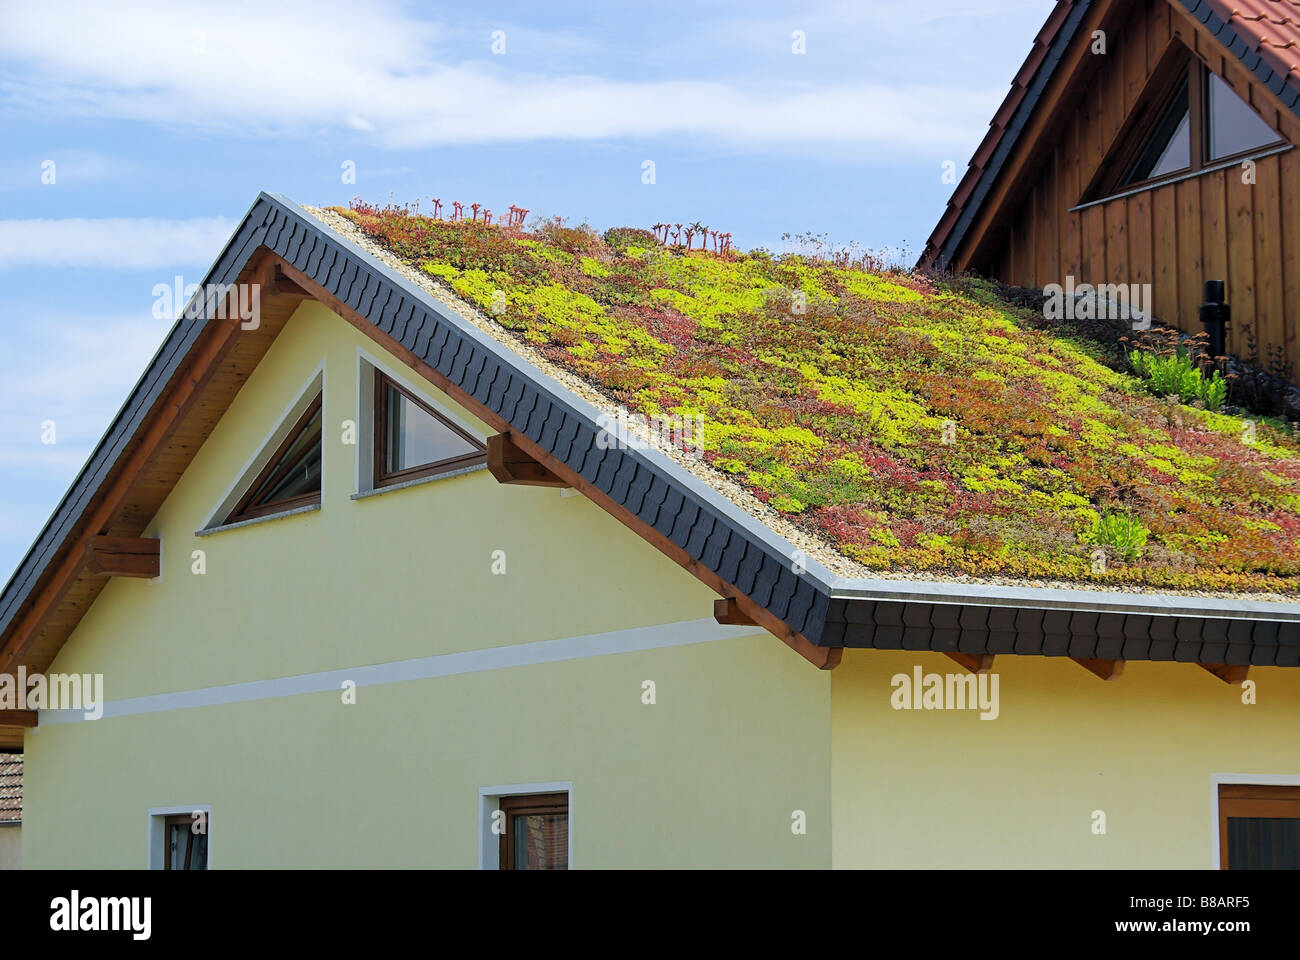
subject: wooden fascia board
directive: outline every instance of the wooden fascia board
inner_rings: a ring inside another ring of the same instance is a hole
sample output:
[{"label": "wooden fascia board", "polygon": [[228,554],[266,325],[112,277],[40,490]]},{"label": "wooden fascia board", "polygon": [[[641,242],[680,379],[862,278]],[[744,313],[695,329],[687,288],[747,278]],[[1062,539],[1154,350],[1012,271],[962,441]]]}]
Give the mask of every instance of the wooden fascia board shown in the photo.
[{"label": "wooden fascia board", "polygon": [[[65,541],[62,558],[35,593],[34,601],[11,629],[0,652],[0,672],[9,672],[39,634],[43,626],[87,564],[86,549],[68,548],[89,530],[93,536],[111,527],[127,501],[137,478],[141,475],[153,453],[166,441],[169,434],[182,420],[233,343],[240,326],[237,291],[232,291],[227,320],[211,319],[192,356],[156,403],[125,464],[97,497],[98,505],[77,526],[81,532]],[[271,253],[254,253],[253,272]]]},{"label": "wooden fascia board", "polygon": [[579,491],[637,535],[690,573],[716,593],[734,600],[737,607],[757,625],[767,630],[820,669],[833,669],[841,661],[842,649],[817,646],[709,569],[551,454],[434,368],[390,335],[379,329],[309,276],[273,253],[269,253],[291,280],[394,356],[400,359],[427,380],[498,433],[507,434],[523,453],[574,489]]},{"label": "wooden fascia board", "polygon": [[0,728],[8,727],[33,728],[38,725],[38,711],[22,709],[0,709]]},{"label": "wooden fascia board", "polygon": [[978,211],[949,262],[948,269],[956,274],[969,269],[990,239],[994,226],[1005,214],[1004,207],[1018,195],[1016,189],[1022,176],[1027,172],[1028,161],[1042,145],[1056,120],[1058,109],[1079,86],[1082,77],[1098,67],[1091,52],[1091,36],[1107,22],[1121,0],[1103,0],[1092,5],[1075,35],[1072,46],[1057,65],[1047,86],[1037,101],[996,181],[981,203]]}]

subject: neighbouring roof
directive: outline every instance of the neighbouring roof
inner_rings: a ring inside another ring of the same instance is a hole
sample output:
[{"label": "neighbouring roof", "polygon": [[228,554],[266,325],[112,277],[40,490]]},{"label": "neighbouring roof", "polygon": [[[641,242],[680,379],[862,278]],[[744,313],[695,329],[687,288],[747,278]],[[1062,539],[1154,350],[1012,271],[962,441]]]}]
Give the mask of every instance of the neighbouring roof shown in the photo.
[{"label": "neighbouring roof", "polygon": [[14,753],[0,753],[0,823],[18,822],[22,821],[22,789],[23,755]]},{"label": "neighbouring roof", "polygon": [[[994,116],[989,131],[971,159],[968,170],[954,192],[919,261],[922,266],[944,270],[956,254],[976,214],[1018,142],[1022,132],[1090,8],[1100,0],[1059,0],[1035,39],[1032,49],[1013,80],[1012,89]],[[1300,116],[1300,4],[1295,0],[1169,0],[1187,10],[1279,100],[1281,106]]]},{"label": "neighbouring roof", "polygon": [[[1258,54],[1263,64],[1252,68],[1275,93],[1281,93],[1283,83],[1300,96],[1300,3],[1295,0],[1202,0],[1183,4],[1203,21],[1210,21],[1204,13],[1207,9],[1224,24],[1216,34],[1228,47],[1234,44],[1227,31],[1234,33],[1246,47],[1243,60],[1251,54]],[[1292,109],[1300,107],[1300,100],[1292,96]],[[1273,78],[1268,78],[1261,68],[1273,71]]]},{"label": "neighbouring roof", "polygon": [[1056,6],[1035,38],[1030,53],[1014,77],[1010,91],[991,121],[990,128],[970,161],[967,171],[948,202],[945,212],[928,241],[920,262],[923,266],[945,268],[1006,159],[1014,148],[1020,133],[1067,46],[1073,38],[1092,0],[1057,0]]},{"label": "neighbouring roof", "polygon": [[[656,536],[818,648],[863,647],[1300,666],[1300,604],[1273,599],[1129,591],[1142,577],[1101,577],[1101,589],[1084,589],[1085,539],[1069,555],[1080,584],[1045,588],[1031,580],[1003,521],[1019,516],[1018,535],[1050,564],[1067,556],[1048,502],[1082,523],[1096,485],[1126,488],[1120,503],[1170,495],[1196,516],[1152,532],[1227,570],[1218,588],[1288,587],[1296,576],[1291,490],[1297,479],[1292,449],[1279,434],[1215,467],[1237,422],[1186,408],[1183,427],[1158,422],[1160,405],[1072,342],[1035,327],[983,287],[960,288],[804,261],[668,251],[634,230],[615,233],[613,246],[585,231],[561,228],[525,235],[477,224],[447,224],[396,212],[351,214],[387,247],[367,249],[361,234],[340,223],[336,230],[283,197],[262,194],[204,282],[229,283],[263,250],[272,251],[330,306],[428,367],[440,386],[486,422],[524,437],[644,536]],[[183,317],[0,598],[0,637],[9,650],[16,615],[34,601],[53,563],[78,542],[80,519],[182,369],[218,321]],[[639,409],[705,413],[705,464],[666,451],[601,444],[603,413],[619,402]],[[1009,585],[919,562],[950,549],[985,561],[980,572],[1014,569],[1023,576]],[[1268,566],[1256,578],[1244,557],[1214,553],[1226,534],[1241,535]],[[845,575],[796,544],[798,539],[855,558],[863,574]],[[1252,528],[1212,502],[1220,495],[1250,503]],[[943,446],[936,427],[954,421],[960,443]],[[1094,485],[1065,502],[1081,468]],[[790,312],[792,288],[807,296],[805,313]],[[448,289],[488,310],[460,309]],[[499,291],[507,309],[493,321]],[[1173,570],[1164,554],[1152,569]]]}]

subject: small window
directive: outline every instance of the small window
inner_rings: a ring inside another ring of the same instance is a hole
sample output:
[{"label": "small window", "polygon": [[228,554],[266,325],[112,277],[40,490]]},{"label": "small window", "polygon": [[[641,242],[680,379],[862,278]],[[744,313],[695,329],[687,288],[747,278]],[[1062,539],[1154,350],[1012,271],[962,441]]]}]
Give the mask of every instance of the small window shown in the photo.
[{"label": "small window", "polygon": [[207,870],[208,837],[206,831],[198,832],[196,824],[202,822],[206,828],[206,818],[200,822],[191,813],[165,816],[164,823],[165,851],[163,865],[163,870]]},{"label": "small window", "polygon": [[499,865],[502,870],[568,870],[569,828],[568,793],[550,793],[499,798],[499,806],[504,820],[500,843]]},{"label": "small window", "polygon": [[1219,785],[1220,863],[1222,869],[1238,870],[1300,869],[1300,787],[1241,785]]},{"label": "small window", "polygon": [[265,516],[304,506],[320,503],[322,458],[322,397],[318,394],[231,512],[225,522],[231,523]]},{"label": "small window", "polygon": [[427,405],[399,387],[388,376],[375,371],[374,484],[376,488],[422,477],[448,472],[485,461],[485,447],[467,432]]}]

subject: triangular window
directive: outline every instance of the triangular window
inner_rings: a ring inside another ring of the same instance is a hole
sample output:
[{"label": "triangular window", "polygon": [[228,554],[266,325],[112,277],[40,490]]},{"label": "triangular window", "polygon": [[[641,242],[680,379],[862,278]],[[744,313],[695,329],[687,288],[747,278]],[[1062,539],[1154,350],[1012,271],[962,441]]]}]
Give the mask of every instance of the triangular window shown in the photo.
[{"label": "triangular window", "polygon": [[1125,191],[1148,187],[1195,174],[1214,166],[1225,166],[1285,142],[1228,84],[1179,44],[1174,46],[1157,68],[1082,202],[1094,202]]},{"label": "triangular window", "polygon": [[1192,149],[1191,122],[1187,84],[1183,83],[1157,125],[1144,150],[1126,179],[1125,184],[1137,183],[1190,169]]},{"label": "triangular window", "polygon": [[299,417],[227,517],[225,523],[232,523],[287,511],[298,507],[319,504],[321,495],[322,445],[322,397],[318,394]]},{"label": "triangular window", "polygon": [[392,379],[375,371],[374,486],[378,487],[456,470],[485,461],[486,451],[482,443],[448,418],[398,386]]}]

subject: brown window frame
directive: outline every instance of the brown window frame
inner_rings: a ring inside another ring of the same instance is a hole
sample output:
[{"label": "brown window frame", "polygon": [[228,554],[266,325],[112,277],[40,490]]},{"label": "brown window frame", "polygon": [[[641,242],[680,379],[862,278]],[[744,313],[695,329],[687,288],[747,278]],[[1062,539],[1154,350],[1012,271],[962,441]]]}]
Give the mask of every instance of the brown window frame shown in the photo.
[{"label": "brown window frame", "polygon": [[[170,846],[171,828],[178,825],[186,826],[188,839],[183,861],[186,865],[183,869],[188,872],[192,872],[189,867],[189,858],[194,836],[192,814],[175,814],[164,817],[163,836],[163,871],[172,871]],[[205,853],[205,871],[206,868],[207,857]]]},{"label": "brown window frame", "polygon": [[[381,371],[374,369],[373,462],[373,488],[379,489],[417,479],[439,475],[480,463],[486,463],[486,447],[475,437]],[[385,468],[388,457],[388,408],[389,387],[414,404],[475,447],[475,452],[431,463],[389,472]]]},{"label": "brown window frame", "polygon": [[[550,814],[563,813],[569,826],[569,794],[564,792],[541,794],[530,794],[501,797],[498,802],[498,808],[503,814],[503,831],[499,838],[499,858],[498,865],[500,870],[514,870],[514,831],[513,826],[515,818],[521,815]],[[566,848],[565,861],[566,869],[570,867],[568,860],[568,852]]]},{"label": "brown window frame", "polygon": [[[1209,86],[1214,72],[1187,48],[1176,44],[1153,73],[1153,79],[1115,142],[1120,145],[1104,163],[1081,199],[1081,206],[1158,187],[1233,165],[1237,162],[1276,150],[1289,142],[1280,133],[1274,141],[1219,158],[1210,159]],[[1176,171],[1139,181],[1125,182],[1147,148],[1156,128],[1181,91],[1185,82],[1187,86],[1190,133],[1190,164]]]},{"label": "brown window frame", "polygon": [[1220,870],[1229,870],[1228,818],[1267,818],[1300,819],[1300,786],[1239,784],[1220,784],[1218,788],[1218,809],[1220,856]]},{"label": "brown window frame", "polygon": [[[282,513],[307,505],[320,505],[322,492],[318,491],[250,508],[250,502],[279,465],[281,476],[288,467],[280,463],[281,459],[312,418],[322,408],[323,396],[321,392],[298,419],[237,503],[223,523],[230,524]],[[323,468],[323,446],[322,442],[322,472]]]}]

